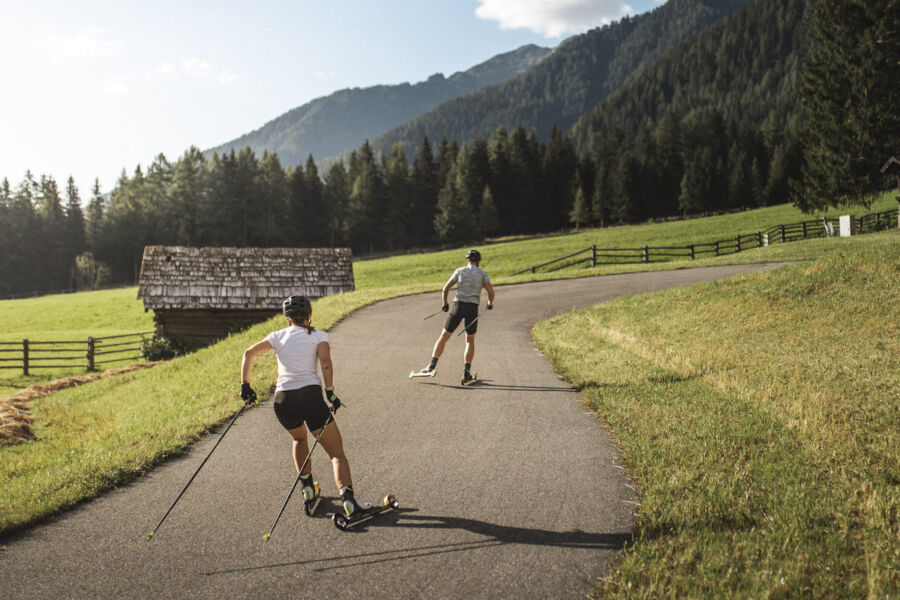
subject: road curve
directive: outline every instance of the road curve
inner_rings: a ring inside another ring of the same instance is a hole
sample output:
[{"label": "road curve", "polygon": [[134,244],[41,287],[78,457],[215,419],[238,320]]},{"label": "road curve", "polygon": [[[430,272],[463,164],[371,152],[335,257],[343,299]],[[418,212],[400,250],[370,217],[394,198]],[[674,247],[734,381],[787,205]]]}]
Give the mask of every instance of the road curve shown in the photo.
[{"label": "road curve", "polygon": [[584,410],[577,394],[560,381],[533,345],[529,333],[534,323],[557,313],[619,297],[732,276],[778,265],[739,265],[498,286],[495,311],[482,311],[474,366],[480,382],[464,389],[458,386],[462,368],[463,336],[451,339],[435,378],[407,379],[408,371],[425,366],[444,317],[422,318],[440,307],[439,293],[397,298],[359,310],[330,331],[338,392],[348,405],[338,415],[359,498],[376,502],[389,491],[398,497],[402,508],[347,532],[339,532],[323,514],[338,507],[325,453],[317,450],[312,465],[325,497],[317,518],[306,517],[295,495],[268,544],[263,541],[294,478],[289,439],[274,418],[269,400],[240,417],[151,542],[145,538],[219,436],[206,436],[185,456],[168,462],[133,483],[110,492],[50,522],[0,541],[0,598],[273,598],[334,596],[344,598],[582,598],[610,568],[632,528],[631,496],[616,448],[600,422]]}]

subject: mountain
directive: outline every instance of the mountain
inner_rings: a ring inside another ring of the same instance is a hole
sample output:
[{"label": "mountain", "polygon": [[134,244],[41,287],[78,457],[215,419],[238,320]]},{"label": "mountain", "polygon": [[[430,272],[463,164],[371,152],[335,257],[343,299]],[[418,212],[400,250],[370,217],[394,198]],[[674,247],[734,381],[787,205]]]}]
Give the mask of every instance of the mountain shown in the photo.
[{"label": "mountain", "polygon": [[445,137],[462,143],[489,136],[499,125],[511,129],[519,126],[533,130],[541,139],[546,137],[554,125],[565,130],[643,67],[652,63],[670,49],[747,3],[750,0],[669,0],[667,3],[647,13],[598,28],[566,40],[550,55],[532,69],[509,80],[442,103],[430,111],[372,140],[373,149],[386,153],[394,142],[401,141],[410,157],[426,134],[433,141]]},{"label": "mountain", "polygon": [[658,123],[668,112],[679,120],[690,114],[713,110],[724,116],[729,124],[741,129],[757,129],[767,120],[775,120],[766,126],[782,128],[799,117],[800,107],[794,92],[799,80],[800,64],[807,57],[808,43],[804,18],[809,0],[757,0],[707,28],[694,38],[677,46],[635,75],[579,120],[570,131],[579,151],[590,152],[597,131],[614,126],[633,132],[644,122]]},{"label": "mountain", "polygon": [[208,157],[213,151],[221,154],[249,146],[259,157],[265,150],[276,153],[284,166],[292,166],[303,163],[311,153],[316,159],[338,155],[359,145],[366,139],[370,139],[427,111],[445,100],[472,92],[483,87],[497,84],[529,69],[543,60],[553,50],[531,44],[494,57],[463,72],[458,72],[446,78],[440,73],[431,76],[425,81],[416,84],[382,85],[366,88],[345,89],[309,102],[278,117],[256,130],[205,152]]}]

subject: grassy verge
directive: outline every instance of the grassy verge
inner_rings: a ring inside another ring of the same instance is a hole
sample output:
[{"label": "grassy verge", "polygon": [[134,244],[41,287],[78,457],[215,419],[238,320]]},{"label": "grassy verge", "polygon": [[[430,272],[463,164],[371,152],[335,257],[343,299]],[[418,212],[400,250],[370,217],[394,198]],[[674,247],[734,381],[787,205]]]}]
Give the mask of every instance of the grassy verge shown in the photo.
[{"label": "grassy verge", "polygon": [[635,537],[618,568],[599,588],[604,597],[897,597],[900,593],[900,352],[900,234],[893,232],[849,240],[818,260],[772,272],[617,301],[559,317],[534,328],[535,341],[565,378],[582,389],[585,402],[611,427],[640,490]]}]

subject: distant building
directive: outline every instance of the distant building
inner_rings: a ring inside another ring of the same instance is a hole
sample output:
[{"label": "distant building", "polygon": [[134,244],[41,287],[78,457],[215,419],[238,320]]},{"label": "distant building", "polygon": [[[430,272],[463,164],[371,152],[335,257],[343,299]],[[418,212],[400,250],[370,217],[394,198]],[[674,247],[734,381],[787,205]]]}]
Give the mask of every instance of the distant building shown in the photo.
[{"label": "distant building", "polygon": [[237,327],[261,321],[280,313],[282,300],[291,295],[305,295],[311,299],[354,290],[352,257],[350,248],[257,248],[148,246],[144,249],[137,297],[143,299],[145,310],[153,310],[158,335],[179,336],[206,343],[225,337]]}]

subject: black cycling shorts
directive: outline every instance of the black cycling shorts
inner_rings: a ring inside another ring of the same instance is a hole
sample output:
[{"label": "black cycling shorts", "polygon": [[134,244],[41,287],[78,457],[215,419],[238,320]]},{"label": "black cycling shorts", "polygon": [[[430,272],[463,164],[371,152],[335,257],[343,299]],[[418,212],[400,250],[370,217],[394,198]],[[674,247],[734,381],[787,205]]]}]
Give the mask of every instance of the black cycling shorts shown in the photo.
[{"label": "black cycling shorts", "polygon": [[310,385],[301,388],[276,392],[274,396],[274,412],[281,425],[288,430],[297,428],[305,423],[309,431],[315,431],[322,428],[331,414],[324,399],[321,385]]},{"label": "black cycling shorts", "polygon": [[474,335],[477,331],[477,322],[474,322],[478,315],[478,309],[479,305],[477,303],[461,302],[454,302],[449,314],[444,325],[444,329],[449,332],[455,331],[461,321],[465,320],[465,330],[468,335]]}]

